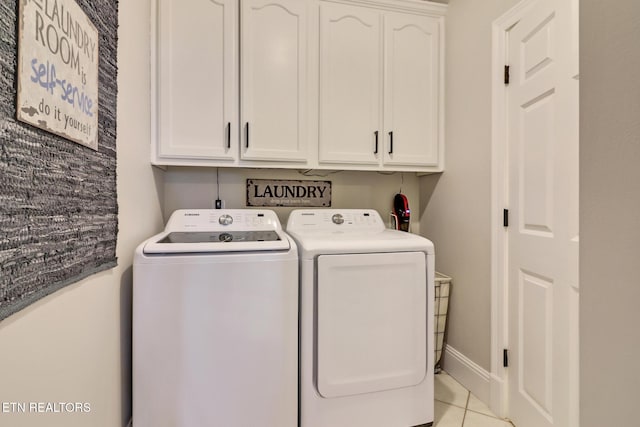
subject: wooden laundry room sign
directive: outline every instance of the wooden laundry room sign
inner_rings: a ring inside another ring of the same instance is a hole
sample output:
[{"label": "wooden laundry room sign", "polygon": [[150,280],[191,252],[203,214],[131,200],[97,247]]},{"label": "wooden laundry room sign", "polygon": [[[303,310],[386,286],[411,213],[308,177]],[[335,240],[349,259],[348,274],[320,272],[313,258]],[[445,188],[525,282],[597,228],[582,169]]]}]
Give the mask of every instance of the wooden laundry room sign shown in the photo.
[{"label": "wooden laundry room sign", "polygon": [[98,150],[98,48],[99,34],[93,23],[74,0],[19,0],[18,25],[19,29],[17,90],[17,119],[95,150]]},{"label": "wooden laundry room sign", "polygon": [[279,180],[247,179],[247,206],[274,207],[297,207],[301,208],[310,207],[331,207],[331,181],[293,180]]}]

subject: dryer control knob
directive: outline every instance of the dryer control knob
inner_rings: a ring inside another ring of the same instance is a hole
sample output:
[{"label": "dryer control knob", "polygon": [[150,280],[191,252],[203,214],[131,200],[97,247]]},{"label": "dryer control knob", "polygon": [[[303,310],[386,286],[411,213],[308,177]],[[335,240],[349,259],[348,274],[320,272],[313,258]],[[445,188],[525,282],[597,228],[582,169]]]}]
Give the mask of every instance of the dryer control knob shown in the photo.
[{"label": "dryer control knob", "polygon": [[332,220],[334,224],[338,224],[339,225],[344,223],[344,219],[343,215],[339,214],[335,214],[332,216]]},{"label": "dryer control knob", "polygon": [[233,218],[231,215],[225,214],[220,216],[218,222],[222,225],[229,225],[233,223]]}]

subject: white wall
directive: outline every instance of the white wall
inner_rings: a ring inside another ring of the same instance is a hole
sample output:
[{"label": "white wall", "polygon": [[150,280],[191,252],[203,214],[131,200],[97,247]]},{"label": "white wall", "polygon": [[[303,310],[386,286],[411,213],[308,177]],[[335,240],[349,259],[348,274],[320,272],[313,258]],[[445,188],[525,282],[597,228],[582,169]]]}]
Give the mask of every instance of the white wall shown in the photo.
[{"label": "white wall", "polygon": [[[374,172],[339,172],[324,176],[304,176],[294,170],[242,169],[220,168],[219,173],[221,199],[225,199],[225,208],[246,208],[246,178],[270,179],[317,180],[332,181],[332,208],[363,208],[376,209],[387,223],[392,209],[393,197],[402,187],[402,191],[407,197],[411,207],[418,208],[418,179],[414,173],[382,174]],[[165,174],[165,218],[167,219],[174,210],[182,208],[211,208],[213,200],[217,199],[216,168],[192,168],[180,167],[169,169]],[[291,208],[269,208],[276,211],[284,227]],[[412,231],[419,232],[419,224],[417,211],[412,223]],[[326,175],[327,171],[317,171],[318,174]]]},{"label": "white wall", "polygon": [[445,88],[446,112],[446,161],[444,174],[421,177],[420,212],[422,234],[434,241],[436,252],[436,270],[453,277],[448,324],[447,343],[485,370],[490,371],[490,310],[491,172],[491,23],[519,1],[515,0],[450,0],[447,14]]},{"label": "white wall", "polygon": [[149,0],[120,1],[118,100],[118,122],[117,126],[119,229],[117,252],[119,266],[65,288],[41,300],[0,323],[0,402],[88,402],[92,406],[89,414],[13,414],[0,412],[0,425],[15,427],[88,427],[124,426],[130,417],[131,395],[130,387],[131,273],[132,255],[136,245],[162,227],[161,204],[163,184],[149,164],[149,15]]},{"label": "white wall", "polygon": [[580,99],[581,122],[580,171],[580,334],[581,348],[580,375],[581,403],[580,418],[582,427],[639,425],[638,402],[640,379],[640,273],[638,269],[638,243],[640,239],[640,84],[640,3],[636,0],[620,0],[613,2],[598,0],[580,0]]}]

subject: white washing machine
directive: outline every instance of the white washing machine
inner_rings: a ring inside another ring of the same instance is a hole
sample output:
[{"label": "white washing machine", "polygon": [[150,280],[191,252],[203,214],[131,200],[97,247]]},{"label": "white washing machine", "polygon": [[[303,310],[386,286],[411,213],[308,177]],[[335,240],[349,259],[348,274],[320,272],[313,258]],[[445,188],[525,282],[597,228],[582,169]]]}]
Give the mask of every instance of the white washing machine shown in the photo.
[{"label": "white washing machine", "polygon": [[300,427],[403,427],[432,425],[434,419],[433,362],[434,246],[429,240],[411,233],[387,229],[378,213],[374,210],[314,209],[293,211],[288,219],[287,232],[296,240],[300,254]]},{"label": "white washing machine", "polygon": [[258,425],[272,427],[294,427],[298,425],[298,261],[296,245],[283,231],[275,213],[267,210],[177,210],[171,217],[164,231],[142,243],[135,252],[133,286],[133,418],[135,427],[182,427],[205,426],[246,427]]}]

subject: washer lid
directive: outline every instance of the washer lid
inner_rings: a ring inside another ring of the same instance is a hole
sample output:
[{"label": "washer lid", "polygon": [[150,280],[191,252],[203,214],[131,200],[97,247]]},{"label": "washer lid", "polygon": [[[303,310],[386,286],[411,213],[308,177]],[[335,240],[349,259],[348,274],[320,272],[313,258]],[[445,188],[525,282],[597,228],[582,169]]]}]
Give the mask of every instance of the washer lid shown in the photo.
[{"label": "washer lid", "polygon": [[202,231],[196,232],[171,232],[157,243],[177,244],[192,243],[247,242],[276,241],[282,240],[278,234],[272,230],[240,231],[233,231],[216,231],[206,232]]},{"label": "washer lid", "polygon": [[[170,233],[164,232],[149,240],[144,246],[143,251],[146,254],[166,254],[189,253],[212,253],[235,252],[270,251],[288,251],[291,247],[289,240],[283,235],[277,235],[277,239],[273,240],[233,240],[233,234],[229,234],[232,237],[224,236],[228,233],[205,233],[199,232],[189,233]],[[266,233],[275,233],[267,231]],[[235,233],[237,239],[238,234]]]},{"label": "washer lid", "polygon": [[157,235],[148,240],[143,249],[144,253],[151,254],[231,252],[243,251],[290,250],[291,244],[281,227],[278,219],[273,211],[265,210],[230,210],[179,210],[174,212],[168,222],[164,232]]}]

